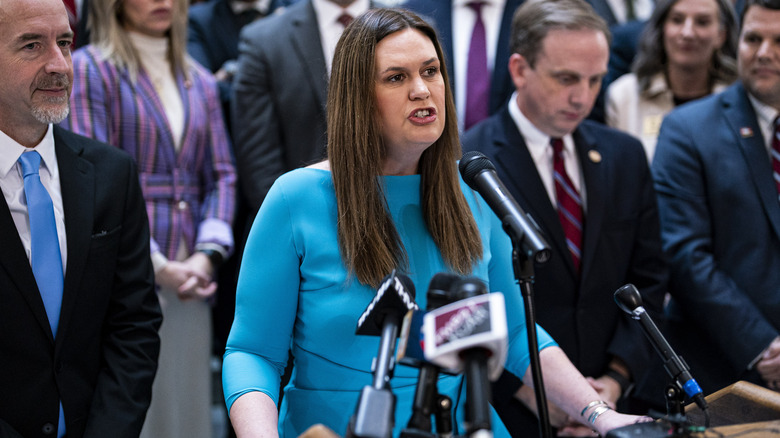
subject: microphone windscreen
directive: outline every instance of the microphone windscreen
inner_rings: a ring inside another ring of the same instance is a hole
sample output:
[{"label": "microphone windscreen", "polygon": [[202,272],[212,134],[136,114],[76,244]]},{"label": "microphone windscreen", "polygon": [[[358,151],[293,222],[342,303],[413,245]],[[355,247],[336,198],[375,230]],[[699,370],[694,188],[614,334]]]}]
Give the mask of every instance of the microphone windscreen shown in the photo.
[{"label": "microphone windscreen", "polygon": [[488,292],[487,286],[484,281],[476,277],[467,277],[461,279],[453,284],[451,288],[452,295],[455,300],[460,300],[480,295],[487,294]]},{"label": "microphone windscreen", "polygon": [[618,289],[614,294],[615,303],[625,312],[631,315],[633,311],[642,305],[642,299],[640,294],[636,287],[632,284],[626,284]]},{"label": "microphone windscreen", "polygon": [[464,153],[459,163],[459,170],[464,181],[470,187],[475,190],[477,190],[475,186],[475,179],[478,174],[486,170],[496,171],[493,164],[485,155],[478,151],[470,151],[465,153]]},{"label": "microphone windscreen", "polygon": [[443,306],[455,301],[450,292],[454,283],[462,278],[461,276],[452,273],[440,272],[433,276],[429,284],[428,290],[426,295],[427,299],[427,305],[426,309],[429,311]]}]

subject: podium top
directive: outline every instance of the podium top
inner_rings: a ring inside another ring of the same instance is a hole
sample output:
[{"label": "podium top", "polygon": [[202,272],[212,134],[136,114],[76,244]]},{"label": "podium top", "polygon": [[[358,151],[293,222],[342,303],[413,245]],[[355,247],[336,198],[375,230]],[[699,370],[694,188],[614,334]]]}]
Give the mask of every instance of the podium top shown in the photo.
[{"label": "podium top", "polygon": [[[739,381],[705,397],[710,411],[710,427],[736,425],[745,425],[745,423],[772,422],[778,422],[774,428],[780,427],[780,393],[768,389],[745,381]],[[704,425],[704,414],[695,404],[691,403],[686,408],[686,415],[693,424]]]}]

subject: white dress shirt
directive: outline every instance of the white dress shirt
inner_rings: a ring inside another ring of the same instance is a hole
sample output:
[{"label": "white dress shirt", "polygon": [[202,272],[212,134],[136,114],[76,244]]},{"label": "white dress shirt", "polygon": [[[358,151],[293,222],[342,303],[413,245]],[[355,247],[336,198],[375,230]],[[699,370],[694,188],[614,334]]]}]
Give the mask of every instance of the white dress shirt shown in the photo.
[{"label": "white dress shirt", "polygon": [[757,116],[757,120],[764,140],[766,149],[771,163],[772,140],[773,140],[775,128],[774,123],[775,119],[780,115],[780,112],[774,108],[763,103],[750,94],[748,92],[748,97],[754,108]]},{"label": "white dress shirt", "polygon": [[[476,11],[467,5],[478,0],[453,0],[452,15],[452,31],[453,56],[454,60],[450,60],[453,65],[449,66],[452,70],[449,74],[454,74],[455,84],[455,101],[458,117],[459,126],[463,126],[465,115],[468,56],[473,28],[476,22]],[[488,69],[492,76],[495,62],[496,50],[506,0],[479,0],[484,2],[481,11],[482,18],[485,29]],[[505,65],[497,68],[509,68]]]},{"label": "white dress shirt", "polygon": [[370,0],[356,0],[345,9],[336,4],[328,0],[312,0],[312,5],[316,14],[325,61],[328,75],[330,75],[332,61],[337,43],[345,27],[337,20],[344,12],[350,15],[354,18],[368,10],[370,6]]},{"label": "white dress shirt", "polygon": [[24,189],[24,183],[21,165],[18,160],[22,153],[33,150],[37,151],[42,157],[39,173],[41,181],[52,199],[64,274],[66,270],[67,249],[63,206],[58,165],[55,151],[52,125],[50,124],[46,133],[40,143],[33,148],[24,147],[0,130],[0,186],[29,261],[31,253],[31,238],[27,204]]},{"label": "white dress shirt", "polygon": [[[553,206],[557,208],[557,202],[553,174],[553,151],[550,145],[551,137],[540,130],[523,114],[517,103],[517,93],[514,92],[508,104],[511,116],[524,139],[529,152],[536,166],[537,170]],[[563,152],[565,169],[574,186],[579,193],[582,200],[582,206],[584,213],[586,210],[586,198],[585,187],[579,162],[575,149],[572,134],[566,134],[562,139],[564,146]],[[519,148],[519,145],[512,145]]]},{"label": "white dress shirt", "polygon": [[655,7],[655,3],[654,0],[606,0],[615,18],[618,23],[624,23],[628,21],[628,9],[625,1],[631,1],[634,8],[634,20],[645,20],[650,17]]}]

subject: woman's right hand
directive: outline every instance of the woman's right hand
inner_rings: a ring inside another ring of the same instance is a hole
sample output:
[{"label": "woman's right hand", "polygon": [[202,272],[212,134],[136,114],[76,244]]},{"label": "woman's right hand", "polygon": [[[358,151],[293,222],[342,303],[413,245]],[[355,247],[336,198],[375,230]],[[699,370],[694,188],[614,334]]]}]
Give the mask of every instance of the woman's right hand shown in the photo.
[{"label": "woman's right hand", "polygon": [[201,299],[214,293],[216,289],[216,283],[212,282],[206,275],[193,269],[186,263],[175,261],[169,261],[156,275],[156,283],[165,289],[176,291],[178,296],[181,300],[196,299]]}]

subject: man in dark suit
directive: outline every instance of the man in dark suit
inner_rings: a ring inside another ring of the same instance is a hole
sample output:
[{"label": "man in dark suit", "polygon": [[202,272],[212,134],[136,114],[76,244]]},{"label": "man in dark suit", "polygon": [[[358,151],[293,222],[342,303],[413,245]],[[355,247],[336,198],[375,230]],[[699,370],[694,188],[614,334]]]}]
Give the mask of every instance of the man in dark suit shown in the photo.
[{"label": "man in dark suit", "polygon": [[605,20],[609,26],[613,26],[622,24],[637,20],[645,20],[649,18],[655,6],[655,0],[586,0],[594,8],[595,12]]},{"label": "man in dark suit", "polygon": [[188,15],[188,37],[187,48],[188,54],[217,76],[220,89],[220,95],[224,103],[228,103],[231,93],[231,84],[237,65],[239,38],[241,29],[250,23],[267,15],[282,3],[282,0],[268,0],[259,2],[255,0],[211,0],[191,5]]},{"label": "man in dark suit", "polygon": [[322,159],[325,155],[326,129],[325,108],[329,67],[335,45],[346,21],[338,21],[345,14],[355,17],[370,7],[369,0],[307,0],[295,3],[280,14],[270,16],[246,26],[242,32],[239,47],[238,68],[233,82],[232,121],[237,167],[242,187],[249,201],[250,216],[253,218],[266,194],[277,177],[288,171]]},{"label": "man in dark suit", "polygon": [[[609,32],[605,22],[582,0],[528,0],[518,10],[514,19],[509,68],[516,90],[507,106],[464,136],[464,148],[481,150],[495,165],[499,176],[523,209],[536,220],[550,244],[553,254],[547,263],[535,265],[535,298],[538,322],[552,335],[582,374],[593,378],[592,385],[609,404],[616,404],[636,376],[641,374],[651,350],[640,327],[616,306],[612,294],[627,282],[637,286],[649,311],[660,312],[667,272],[661,249],[656,203],[650,173],[642,147],[637,139],[584,118],[589,114],[608,66]],[[506,382],[496,385],[496,407],[514,436],[538,432],[533,390],[523,385],[516,394],[522,403],[501,395],[517,388]],[[549,415],[554,427],[565,427],[568,421],[552,406]]]},{"label": "man in dark suit", "polygon": [[0,164],[0,185],[3,195],[0,205],[0,424],[1,437],[138,437],[150,400],[159,349],[158,329],[162,319],[155,289],[149,250],[148,221],[133,159],[116,148],[78,136],[56,126],[68,113],[68,100],[73,74],[69,48],[73,37],[62,0],[3,0],[0,4]]},{"label": "man in dark suit", "polygon": [[780,107],[780,0],[747,0],[742,19],[738,50],[739,81],[722,93],[680,108],[669,114],[662,125],[652,169],[658,198],[664,247],[670,255],[671,269],[668,337],[671,344],[685,359],[706,395],[739,380],[747,380],[780,391],[780,130],[777,119]]},{"label": "man in dark suit", "polygon": [[[457,84],[466,82],[465,68],[462,74],[456,66],[460,62],[465,66],[468,58],[469,40],[465,38],[462,50],[456,50],[453,28],[471,35],[471,27],[466,29],[462,23],[455,23],[461,18],[466,21],[473,13],[464,1],[450,0],[433,1],[429,0],[410,0],[403,5],[431,20],[435,26],[444,50],[452,88],[455,93],[460,126],[464,126],[466,99],[463,95],[466,91],[465,85],[459,88]],[[503,108],[514,89],[509,73],[506,68],[509,58],[509,37],[511,30],[512,15],[523,0],[493,0],[484,2],[482,13],[486,32],[495,32],[492,38],[488,37],[486,42],[495,41],[495,45],[487,50],[494,53],[494,60],[490,80],[488,114],[491,115]],[[492,14],[488,7],[496,9]]]}]

